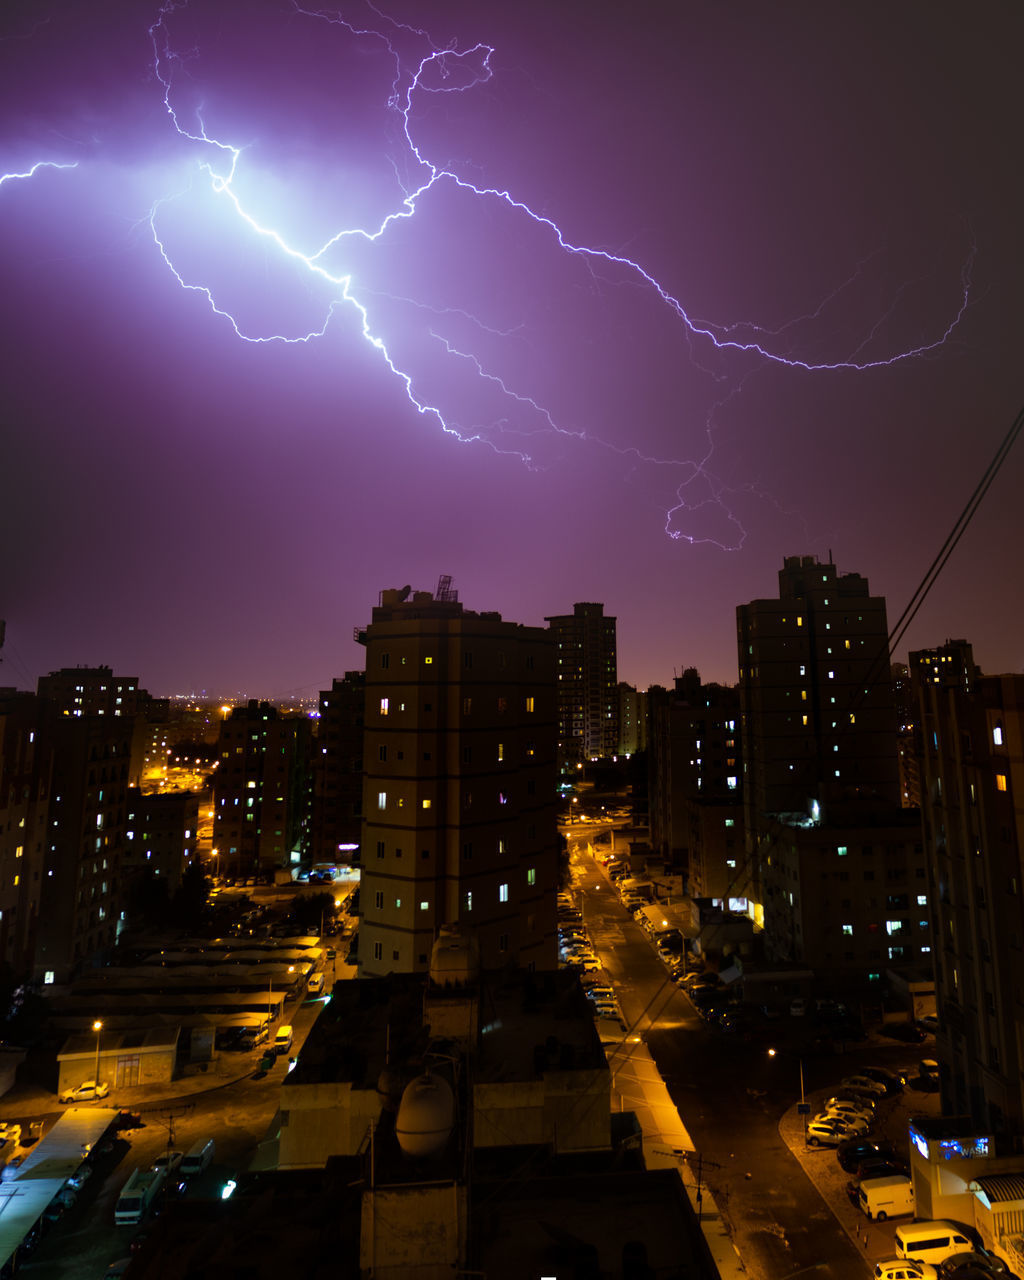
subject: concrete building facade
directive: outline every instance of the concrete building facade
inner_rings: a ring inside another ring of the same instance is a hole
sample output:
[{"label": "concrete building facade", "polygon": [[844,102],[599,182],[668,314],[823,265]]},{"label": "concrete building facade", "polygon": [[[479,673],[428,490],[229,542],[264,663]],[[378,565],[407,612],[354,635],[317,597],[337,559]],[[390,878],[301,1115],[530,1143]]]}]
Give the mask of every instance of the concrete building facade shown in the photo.
[{"label": "concrete building facade", "polygon": [[284,717],[269,703],[250,700],[246,705],[235,707],[221,723],[218,742],[219,764],[214,776],[213,862],[218,873],[230,877],[272,877],[274,868],[290,864],[294,854],[299,856],[308,834],[308,772],[310,737],[309,721],[303,717]]},{"label": "concrete building facade", "polygon": [[556,965],[555,893],[557,884],[555,647],[549,632],[505,621],[496,613],[472,613],[449,595],[385,590],[362,639],[367,649],[359,963],[361,976],[427,970],[432,943],[443,926],[460,923],[477,936],[484,966],[498,967],[513,960],[524,968],[550,969]]},{"label": "concrete building facade", "polygon": [[354,862],[361,838],[363,782],[362,778],[365,693],[365,673],[347,671],[343,679],[333,679],[331,689],[320,692],[316,739],[313,745],[312,775],[311,856],[313,864]]},{"label": "concrete building facade", "polygon": [[615,755],[619,748],[619,705],[617,679],[616,618],[605,616],[603,603],[575,603],[572,614],[546,617],[557,647],[558,728],[559,758],[563,770],[572,769],[586,761]]},{"label": "concrete building facade", "polygon": [[934,908],[934,948],[936,1006],[940,1023],[936,1044],[942,1072],[943,1105],[948,1114],[970,1115],[976,1127],[994,1135],[1003,1152],[1020,1152],[1024,1143],[1024,1008],[1021,1003],[1020,979],[1024,963],[1024,674],[985,676],[977,669],[969,643],[956,639],[939,648],[911,653],[911,670],[919,702],[922,810]]},{"label": "concrete building facade", "polygon": [[779,599],[753,601],[737,609],[746,850],[753,916],[763,922],[766,957],[803,964],[852,982],[879,980],[889,964],[913,964],[929,951],[929,903],[918,810],[901,807],[895,710],[891,682],[885,599],[871,595],[867,580],[858,574],[839,574],[833,564],[807,556],[787,558],[779,575]]}]

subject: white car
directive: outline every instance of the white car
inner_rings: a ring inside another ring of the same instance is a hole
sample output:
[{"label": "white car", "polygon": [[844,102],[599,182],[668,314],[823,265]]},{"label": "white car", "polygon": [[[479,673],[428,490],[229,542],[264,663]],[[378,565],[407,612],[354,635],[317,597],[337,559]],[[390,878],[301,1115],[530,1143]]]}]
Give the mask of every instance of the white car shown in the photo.
[{"label": "white car", "polygon": [[850,1135],[845,1124],[836,1118],[824,1116],[817,1117],[806,1126],[806,1138],[809,1145],[837,1146],[848,1139]]},{"label": "white car", "polygon": [[879,1081],[860,1075],[852,1075],[842,1079],[840,1083],[841,1089],[873,1098],[880,1098],[886,1096],[886,1086]]},{"label": "white car", "polygon": [[847,1138],[855,1138],[864,1137],[870,1130],[870,1122],[864,1117],[852,1115],[838,1115],[825,1111],[815,1117],[815,1122],[832,1124],[843,1130]]},{"label": "white car", "polygon": [[58,1096],[61,1103],[70,1103],[105,1098],[109,1093],[109,1084],[105,1082],[86,1081],[74,1088],[65,1091]]},{"label": "white car", "polygon": [[880,1261],[875,1265],[874,1274],[875,1280],[935,1280],[938,1275],[937,1269],[934,1265],[922,1262],[911,1262],[905,1259],[894,1258]]},{"label": "white car", "polygon": [[825,1110],[831,1114],[841,1116],[859,1116],[872,1123],[874,1119],[874,1105],[870,1099],[863,1098],[855,1099],[843,1097],[838,1095],[830,1098],[825,1105]]},{"label": "white car", "polygon": [[151,1167],[152,1169],[157,1170],[163,1169],[170,1173],[175,1172],[179,1167],[184,1157],[184,1153],[180,1151],[172,1150],[166,1152],[155,1159]]}]

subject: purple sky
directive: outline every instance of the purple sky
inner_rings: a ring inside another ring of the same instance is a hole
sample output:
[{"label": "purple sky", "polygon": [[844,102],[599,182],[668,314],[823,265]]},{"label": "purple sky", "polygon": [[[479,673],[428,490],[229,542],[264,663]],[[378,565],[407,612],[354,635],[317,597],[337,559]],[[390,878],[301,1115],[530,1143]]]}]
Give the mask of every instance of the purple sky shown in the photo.
[{"label": "purple sky", "polygon": [[[1018,56],[1024,44],[1024,8],[1008,3],[694,3],[612,6],[566,2],[358,5],[319,18],[270,0],[219,0],[178,8],[25,0],[0,15],[0,173],[26,173],[38,160],[61,164],[0,185],[3,333],[0,612],[8,621],[0,682],[26,687],[58,665],[106,663],[156,692],[311,694],[364,659],[352,638],[385,586],[431,589],[448,572],[467,606],[533,625],[591,599],[618,617],[619,677],[645,687],[693,664],[709,679],[736,680],[735,604],[775,594],[783,556],[811,553],[866,576],[898,617],[1021,406],[1024,194]],[[966,635],[985,671],[1024,669],[1020,450],[1013,452],[899,651]]]}]

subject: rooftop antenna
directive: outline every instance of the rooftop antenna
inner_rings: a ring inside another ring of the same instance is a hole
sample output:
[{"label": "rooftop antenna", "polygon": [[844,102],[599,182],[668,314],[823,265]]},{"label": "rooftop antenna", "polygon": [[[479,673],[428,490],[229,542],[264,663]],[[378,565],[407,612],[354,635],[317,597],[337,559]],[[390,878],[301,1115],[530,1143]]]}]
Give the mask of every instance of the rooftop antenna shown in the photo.
[{"label": "rooftop antenna", "polygon": [[440,574],[435,594],[435,600],[446,602],[458,602],[458,591],[452,587],[452,576],[447,574]]}]

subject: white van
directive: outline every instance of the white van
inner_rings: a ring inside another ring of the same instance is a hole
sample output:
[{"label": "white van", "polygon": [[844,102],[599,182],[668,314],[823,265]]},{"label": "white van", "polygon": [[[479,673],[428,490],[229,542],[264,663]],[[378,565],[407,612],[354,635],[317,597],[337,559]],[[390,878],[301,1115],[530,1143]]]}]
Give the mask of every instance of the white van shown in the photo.
[{"label": "white van", "polygon": [[278,1030],[276,1034],[273,1047],[277,1054],[281,1054],[286,1052],[291,1048],[293,1039],[293,1030],[292,1026],[288,1024],[283,1024]]},{"label": "white van", "polygon": [[215,1145],[213,1139],[199,1140],[183,1158],[180,1165],[180,1171],[183,1176],[188,1177],[198,1175],[207,1169],[212,1161],[215,1149]]},{"label": "white van", "polygon": [[895,1233],[895,1248],[898,1256],[916,1262],[924,1262],[936,1265],[954,1254],[973,1251],[974,1245],[958,1226],[947,1220],[928,1220],[899,1226]]},{"label": "white van", "polygon": [[320,994],[324,988],[324,975],[322,971],[315,971],[309,974],[307,984],[307,988],[310,994]]},{"label": "white van", "polygon": [[860,1184],[858,1202],[861,1209],[869,1219],[879,1221],[889,1218],[914,1213],[915,1199],[912,1179],[903,1175],[890,1175],[863,1179]]}]

